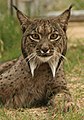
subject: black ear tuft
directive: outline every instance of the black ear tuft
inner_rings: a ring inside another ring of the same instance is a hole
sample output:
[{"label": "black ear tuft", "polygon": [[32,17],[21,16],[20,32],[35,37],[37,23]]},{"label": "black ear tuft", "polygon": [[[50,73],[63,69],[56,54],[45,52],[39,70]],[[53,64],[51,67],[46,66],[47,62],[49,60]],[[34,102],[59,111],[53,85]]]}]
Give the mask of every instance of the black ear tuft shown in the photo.
[{"label": "black ear tuft", "polygon": [[21,28],[23,32],[24,33],[27,27],[30,23],[31,20],[19,10],[16,6],[12,5],[15,9],[16,11],[17,17],[20,23],[21,27]]},{"label": "black ear tuft", "polygon": [[64,31],[66,32],[67,27],[70,16],[71,12],[71,7],[72,9],[73,5],[74,4],[70,5],[70,7],[63,12],[59,17],[60,24]]},{"label": "black ear tuft", "polygon": [[16,8],[14,9],[18,11],[17,7],[14,5],[12,5],[12,7]]},{"label": "black ear tuft", "polygon": [[70,11],[74,5],[75,4],[71,4],[69,8]]}]

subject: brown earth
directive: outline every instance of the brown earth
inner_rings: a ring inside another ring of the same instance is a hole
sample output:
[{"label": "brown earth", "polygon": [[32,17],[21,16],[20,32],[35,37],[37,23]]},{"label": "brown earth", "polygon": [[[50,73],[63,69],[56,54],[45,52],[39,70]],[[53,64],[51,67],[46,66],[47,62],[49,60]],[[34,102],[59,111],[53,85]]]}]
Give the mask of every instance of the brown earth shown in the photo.
[{"label": "brown earth", "polygon": [[68,34],[68,38],[76,40],[77,39],[83,39],[84,37],[84,22],[75,23],[73,22],[74,23],[69,23],[67,34]]}]

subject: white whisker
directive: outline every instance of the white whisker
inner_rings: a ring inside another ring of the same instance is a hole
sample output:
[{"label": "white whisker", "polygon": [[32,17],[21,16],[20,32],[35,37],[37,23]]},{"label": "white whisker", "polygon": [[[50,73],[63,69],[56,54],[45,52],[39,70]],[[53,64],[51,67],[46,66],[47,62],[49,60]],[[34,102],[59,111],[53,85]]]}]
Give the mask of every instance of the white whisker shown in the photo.
[{"label": "white whisker", "polygon": [[58,55],[65,59],[67,62],[67,58],[60,53],[58,53]]},{"label": "white whisker", "polygon": [[66,60],[68,67],[69,68],[70,68],[69,65],[69,61],[65,56],[60,53],[59,53],[56,51],[55,51],[58,56],[60,56]]},{"label": "white whisker", "polygon": [[[34,71],[37,65],[35,61],[35,60],[37,56],[38,55],[34,52],[35,53],[32,53],[25,58],[24,60],[25,60],[29,61],[31,73],[33,78],[34,76]],[[32,59],[34,60],[31,60]]]},{"label": "white whisker", "polygon": [[23,58],[23,62],[25,60],[29,61],[36,56],[36,53],[32,53],[29,55],[24,59]]},{"label": "white whisker", "polygon": [[30,55],[25,58],[26,59],[28,59],[34,55],[35,55],[35,53],[31,53]]},{"label": "white whisker", "polygon": [[55,50],[55,51],[57,55],[62,57],[63,58],[67,61],[69,60],[63,55]]},{"label": "white whisker", "polygon": [[36,56],[36,54],[32,56],[27,60],[29,61]]}]

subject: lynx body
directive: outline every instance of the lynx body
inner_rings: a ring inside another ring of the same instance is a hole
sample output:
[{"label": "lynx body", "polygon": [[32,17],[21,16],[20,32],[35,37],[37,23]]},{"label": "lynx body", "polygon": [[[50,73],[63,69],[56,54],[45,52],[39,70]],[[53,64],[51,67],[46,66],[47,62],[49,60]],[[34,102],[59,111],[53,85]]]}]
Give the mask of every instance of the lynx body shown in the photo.
[{"label": "lynx body", "polygon": [[[64,100],[68,102],[71,102],[71,98],[67,85],[64,74],[63,65],[63,60],[67,50],[67,40],[66,31],[70,15],[71,5],[67,10],[63,12],[60,16],[53,18],[34,19],[32,20],[26,16],[20,11],[15,7],[15,8],[17,12],[17,16],[19,20],[23,34],[21,44],[22,54],[19,58],[19,59],[10,64],[7,63],[7,67],[5,71],[5,65],[0,65],[0,69],[2,67],[1,71],[0,80],[0,98],[3,104],[7,107],[11,107],[15,108],[22,107],[35,107],[43,105],[47,105],[47,104],[52,102],[50,101],[56,102],[56,99],[55,99],[57,95],[63,93],[62,100],[64,95]],[[3,66],[4,66],[4,70],[3,71]]]}]

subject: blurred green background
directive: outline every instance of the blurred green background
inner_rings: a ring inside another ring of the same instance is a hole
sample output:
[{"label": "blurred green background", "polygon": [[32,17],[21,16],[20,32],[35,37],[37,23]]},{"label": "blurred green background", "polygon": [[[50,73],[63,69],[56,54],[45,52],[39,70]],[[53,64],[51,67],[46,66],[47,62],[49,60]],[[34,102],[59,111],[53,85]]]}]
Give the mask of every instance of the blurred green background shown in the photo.
[{"label": "blurred green background", "polygon": [[[21,52],[20,49],[21,33],[20,28],[18,22],[15,17],[11,16],[8,9],[7,2],[6,0],[0,0],[0,40],[3,41],[3,49],[5,50],[1,51],[2,53],[2,57],[1,55],[0,62],[1,62],[13,59],[19,56]],[[1,46],[0,44],[0,48],[1,50]]]}]

